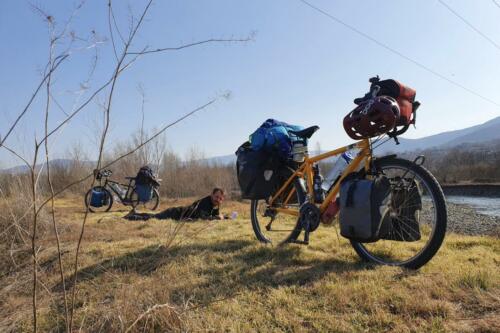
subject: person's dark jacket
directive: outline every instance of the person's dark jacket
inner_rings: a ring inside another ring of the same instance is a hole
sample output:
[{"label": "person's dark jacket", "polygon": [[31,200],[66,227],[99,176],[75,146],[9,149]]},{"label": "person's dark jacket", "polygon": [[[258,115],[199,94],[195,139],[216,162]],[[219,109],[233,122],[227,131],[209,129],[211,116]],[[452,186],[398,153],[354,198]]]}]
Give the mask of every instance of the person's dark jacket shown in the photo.
[{"label": "person's dark jacket", "polygon": [[148,220],[149,218],[182,220],[203,219],[210,220],[219,218],[219,207],[213,205],[210,195],[194,202],[190,206],[171,207],[157,214],[139,213],[129,213],[124,218],[132,220]]},{"label": "person's dark jacket", "polygon": [[211,196],[208,196],[196,201],[189,206],[183,207],[175,207],[169,208],[159,213],[154,215],[154,218],[161,219],[167,219],[169,218],[178,220],[193,219],[216,219],[219,215],[219,207],[212,204]]}]

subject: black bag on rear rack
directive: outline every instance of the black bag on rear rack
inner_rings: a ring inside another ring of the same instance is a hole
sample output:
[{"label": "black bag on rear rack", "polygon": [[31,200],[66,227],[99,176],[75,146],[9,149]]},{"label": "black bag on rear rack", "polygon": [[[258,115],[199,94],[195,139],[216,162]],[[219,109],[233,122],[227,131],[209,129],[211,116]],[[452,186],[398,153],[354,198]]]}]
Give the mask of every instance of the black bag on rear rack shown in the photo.
[{"label": "black bag on rear rack", "polygon": [[135,184],[138,185],[145,185],[153,187],[159,187],[160,184],[159,184],[154,175],[153,170],[147,165],[140,168],[135,178]]},{"label": "black bag on rear rack", "polygon": [[362,242],[374,242],[380,239],[380,235],[384,235],[387,233],[382,229],[389,225],[384,221],[390,218],[389,210],[389,206],[391,198],[391,186],[389,180],[384,176],[377,176],[373,179],[362,179],[358,177],[357,173],[353,173],[345,178],[341,183],[340,192],[340,228],[342,236],[355,241]]},{"label": "black bag on rear rack", "polygon": [[392,189],[392,204],[396,209],[398,215],[384,221],[383,232],[380,236],[381,239],[410,242],[420,240],[421,236],[419,224],[419,212],[422,208],[422,196],[415,180],[410,178],[404,178]]},{"label": "black bag on rear rack", "polygon": [[236,153],[237,157],[236,168],[238,181],[241,191],[242,199],[267,199],[278,187],[282,183],[283,179],[281,171],[284,167],[284,162],[275,154],[263,151],[256,151],[252,150],[249,142],[246,142],[237,149]]}]

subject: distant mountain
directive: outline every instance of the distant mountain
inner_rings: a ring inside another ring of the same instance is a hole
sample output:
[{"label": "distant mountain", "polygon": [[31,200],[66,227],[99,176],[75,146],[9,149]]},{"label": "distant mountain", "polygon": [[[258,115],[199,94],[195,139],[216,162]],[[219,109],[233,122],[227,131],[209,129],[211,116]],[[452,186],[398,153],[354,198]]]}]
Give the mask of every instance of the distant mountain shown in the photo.
[{"label": "distant mountain", "polygon": [[[405,152],[422,150],[434,148],[443,149],[449,149],[457,146],[472,147],[476,144],[496,142],[500,140],[500,117],[497,117],[482,124],[458,130],[441,133],[417,139],[411,139],[399,138],[400,144],[396,145],[393,140],[375,149],[375,153],[379,155],[390,152],[400,153]],[[221,165],[234,164],[236,160],[236,156],[233,154],[209,158],[204,160],[211,164],[217,164]]]},{"label": "distant mountain", "polygon": [[[458,130],[441,133],[417,139],[411,139],[399,138],[400,144],[396,145],[391,141],[375,149],[375,154],[379,155],[391,152],[397,153],[418,151],[428,149],[437,149],[442,150],[460,146],[466,149],[472,147],[476,144],[485,144],[489,143],[500,142],[500,116],[482,124]],[[201,161],[211,165],[227,165],[234,164],[236,160],[234,152],[233,154],[218,156],[204,159]],[[23,173],[29,170],[26,166],[18,166],[7,169],[0,170],[0,173]],[[67,166],[74,161],[67,159],[57,159],[50,162],[53,166]],[[83,162],[87,164],[93,162]]]},{"label": "distant mountain", "polygon": [[400,145],[397,145],[389,143],[379,147],[376,151],[378,154],[390,152],[400,152],[421,150],[434,148],[445,149],[454,147],[466,144],[490,142],[496,140],[500,140],[500,116],[493,119],[482,124],[458,130],[446,132],[417,139],[411,139],[399,138]]}]

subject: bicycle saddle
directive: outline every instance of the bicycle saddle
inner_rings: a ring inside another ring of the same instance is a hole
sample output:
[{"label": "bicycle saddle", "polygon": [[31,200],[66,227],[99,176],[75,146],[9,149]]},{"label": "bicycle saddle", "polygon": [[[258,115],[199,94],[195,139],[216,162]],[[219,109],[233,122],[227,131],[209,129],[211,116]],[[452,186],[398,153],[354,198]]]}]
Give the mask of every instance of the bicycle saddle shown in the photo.
[{"label": "bicycle saddle", "polygon": [[305,139],[309,139],[319,128],[319,126],[315,126],[312,126],[299,131],[290,130],[289,133],[295,135],[300,138]]}]

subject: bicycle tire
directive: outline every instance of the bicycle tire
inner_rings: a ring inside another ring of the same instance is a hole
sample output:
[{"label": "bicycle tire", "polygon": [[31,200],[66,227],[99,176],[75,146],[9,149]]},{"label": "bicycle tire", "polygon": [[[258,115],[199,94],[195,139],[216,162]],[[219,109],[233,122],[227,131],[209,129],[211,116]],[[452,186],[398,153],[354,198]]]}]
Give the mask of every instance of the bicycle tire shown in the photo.
[{"label": "bicycle tire", "polygon": [[[253,230],[256,237],[260,242],[270,244],[274,242],[270,237],[263,233],[261,226],[259,222],[258,210],[259,202],[265,204],[265,200],[261,199],[251,200],[251,221]],[[277,244],[283,244],[291,241],[296,239],[300,234],[302,230],[300,224],[298,216],[293,226],[288,235],[284,236],[282,240],[276,241]],[[299,207],[304,203],[306,198],[305,191],[304,187],[300,179],[296,177],[293,182],[294,187],[296,192],[296,196]]]},{"label": "bicycle tire", "polygon": [[[108,212],[111,208],[113,204],[113,196],[109,190],[102,186],[94,186],[94,187],[88,190],[84,198],[85,206],[88,207],[89,211],[93,213],[102,212]],[[94,207],[90,205],[90,199],[92,191],[101,191],[105,192],[108,197],[108,203],[107,205],[103,205],[104,209],[102,210],[97,210],[97,207]]]},{"label": "bicycle tire", "polygon": [[[442,190],[439,184],[435,178],[427,169],[420,165],[415,164],[414,162],[399,158],[383,158],[375,161],[377,170],[382,172],[387,171],[391,168],[403,170],[414,173],[425,186],[434,205],[434,210],[435,224],[428,240],[424,247],[414,256],[408,259],[400,261],[389,262],[379,256],[374,254],[366,248],[372,245],[356,242],[351,240],[351,244],[356,252],[363,260],[380,264],[406,267],[410,269],[418,269],[430,261],[440,248],[445,237],[447,221],[447,214],[445,198]],[[399,242],[399,244],[414,244],[410,242]],[[380,241],[370,244],[378,244]]]}]

